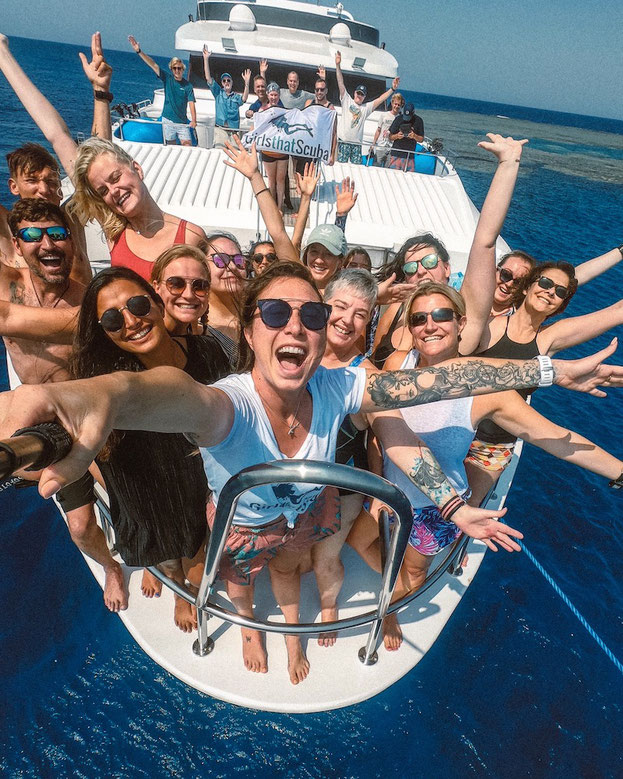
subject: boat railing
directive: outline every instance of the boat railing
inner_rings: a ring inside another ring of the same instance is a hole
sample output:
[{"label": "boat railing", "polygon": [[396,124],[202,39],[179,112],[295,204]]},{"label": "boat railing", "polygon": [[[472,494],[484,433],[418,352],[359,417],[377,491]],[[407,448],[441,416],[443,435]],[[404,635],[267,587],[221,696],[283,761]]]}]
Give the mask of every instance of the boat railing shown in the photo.
[{"label": "boat railing", "polygon": [[[197,596],[193,597],[188,591],[154,567],[149,568],[151,573],[174,592],[197,608],[198,636],[193,645],[193,651],[200,657],[212,652],[214,643],[208,632],[209,618],[214,617],[241,627],[284,634],[315,634],[325,631],[338,632],[370,625],[367,641],[359,650],[358,657],[363,664],[372,665],[377,661],[383,620],[387,614],[399,611],[415,599],[421,597],[447,572],[457,576],[462,573],[461,564],[468,538],[460,538],[436,559],[434,568],[420,589],[392,603],[391,601],[408,541],[412,521],[409,501],[399,488],[375,474],[343,465],[311,461],[286,460],[253,466],[242,471],[227,482],[221,492],[207,549],[204,571]],[[240,498],[244,492],[261,486],[286,483],[329,485],[378,498],[389,509],[380,512],[379,522],[382,556],[382,576],[377,607],[364,613],[328,622],[301,623],[296,624],[248,618],[218,605],[211,598],[218,575],[219,564]],[[107,505],[98,499],[98,508],[102,519],[109,523],[110,517]],[[390,529],[390,515],[394,520]]]}]

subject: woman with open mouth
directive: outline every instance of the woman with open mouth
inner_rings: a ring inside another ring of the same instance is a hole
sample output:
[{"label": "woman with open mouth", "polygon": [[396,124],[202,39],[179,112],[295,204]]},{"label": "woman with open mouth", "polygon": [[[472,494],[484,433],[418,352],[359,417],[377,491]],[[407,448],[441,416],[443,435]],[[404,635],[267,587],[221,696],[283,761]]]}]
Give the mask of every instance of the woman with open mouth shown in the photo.
[{"label": "woman with open mouth", "polygon": [[[275,459],[293,458],[333,462],[338,431],[344,417],[352,413],[371,413],[446,399],[552,383],[600,395],[599,385],[618,386],[623,383],[623,367],[601,364],[614,350],[615,344],[593,356],[574,361],[500,361],[471,358],[454,359],[423,370],[371,371],[359,366],[330,370],[319,366],[326,347],[326,327],[330,313],[304,265],[289,262],[275,264],[247,283],[241,307],[240,371],[207,387],[173,367],[157,367],[150,371],[118,372],[64,385],[33,385],[0,395],[3,433],[56,417],[64,423],[77,443],[65,459],[43,470],[39,489],[44,498],[53,495],[62,485],[79,477],[105,444],[112,429],[184,433],[200,446],[215,505],[226,482],[243,468]],[[234,606],[243,616],[253,616],[253,579],[268,564],[275,595],[287,622],[298,623],[301,552],[320,538],[339,530],[339,507],[335,491],[310,484],[281,484],[249,490],[240,498],[220,568]],[[521,533],[495,520],[503,513],[467,507],[454,491],[447,495],[454,525],[471,535],[512,548]],[[124,315],[119,337],[142,351],[148,339],[157,338],[128,312],[129,298],[137,296],[132,288],[118,291],[107,301],[113,316]],[[260,632],[243,628],[243,657],[247,669],[257,672],[267,671],[267,658]],[[286,636],[290,680],[296,685],[308,676],[309,666],[298,636]],[[104,313],[101,300],[96,311],[100,321]]]}]

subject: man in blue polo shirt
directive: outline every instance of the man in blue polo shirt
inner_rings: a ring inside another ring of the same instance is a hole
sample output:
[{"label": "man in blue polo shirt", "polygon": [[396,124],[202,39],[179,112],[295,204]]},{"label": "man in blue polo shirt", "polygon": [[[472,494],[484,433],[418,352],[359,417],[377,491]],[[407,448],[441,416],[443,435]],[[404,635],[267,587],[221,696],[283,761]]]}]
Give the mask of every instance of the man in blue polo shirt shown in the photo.
[{"label": "man in blue polo shirt", "polygon": [[210,51],[204,44],[203,52],[204,72],[207,83],[214,97],[215,103],[215,113],[214,148],[223,148],[229,136],[227,129],[235,130],[239,129],[240,123],[239,109],[242,104],[246,103],[249,92],[249,84],[251,76],[251,69],[246,69],[242,74],[244,81],[244,90],[242,95],[233,91],[233,79],[229,73],[222,73],[220,86],[212,77],[209,64]]},{"label": "man in blue polo shirt", "polygon": [[[178,138],[181,145],[192,146],[191,128],[195,129],[197,124],[194,91],[189,81],[184,78],[185,67],[182,61],[177,57],[172,58],[169,63],[170,73],[163,70],[151,57],[141,50],[140,45],[131,34],[128,39],[134,50],[164,83],[164,103],[162,115],[162,121],[165,144],[177,143]],[[187,109],[190,113],[191,119],[189,124],[187,116]]]}]

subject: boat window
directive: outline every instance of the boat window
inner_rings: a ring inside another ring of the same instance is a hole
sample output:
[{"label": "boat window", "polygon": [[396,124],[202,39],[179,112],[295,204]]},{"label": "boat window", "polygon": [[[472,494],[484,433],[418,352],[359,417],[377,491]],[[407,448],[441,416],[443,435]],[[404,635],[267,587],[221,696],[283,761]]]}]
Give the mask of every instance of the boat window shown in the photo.
[{"label": "boat window", "polygon": [[[312,32],[319,32],[327,35],[336,22],[336,16],[327,16],[272,6],[265,6],[252,4],[252,9],[257,23],[287,28],[302,29]],[[208,0],[204,2],[198,1],[197,20],[228,21],[231,10],[237,3],[233,2],[212,2]],[[379,47],[379,31],[375,28],[346,18],[342,20],[348,24],[351,34],[351,39]]]}]

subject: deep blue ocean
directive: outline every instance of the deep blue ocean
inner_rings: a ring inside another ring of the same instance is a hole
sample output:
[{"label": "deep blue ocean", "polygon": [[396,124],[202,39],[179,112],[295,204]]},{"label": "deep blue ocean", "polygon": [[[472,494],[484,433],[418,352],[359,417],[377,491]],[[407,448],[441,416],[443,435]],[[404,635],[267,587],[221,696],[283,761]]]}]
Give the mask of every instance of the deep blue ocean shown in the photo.
[{"label": "deep blue ocean", "polygon": [[[621,777],[623,676],[525,554],[490,554],[434,647],[410,674],[386,692],[365,703],[334,712],[301,716],[258,713],[219,702],[186,687],[145,656],[116,617],[105,610],[99,589],[72,543],[56,510],[29,490],[0,490],[0,659],[1,775],[11,777],[201,777],[205,776],[382,777]],[[510,244],[542,258],[587,259],[623,243],[623,122],[410,92],[430,136],[441,136],[460,153],[458,168],[468,193],[480,208],[494,164],[474,146],[488,130],[530,138],[504,235]],[[527,447],[508,504],[508,520],[524,532],[527,546],[616,657],[623,658],[622,541],[623,495],[608,489],[605,480]],[[73,132],[89,132],[91,92],[82,74],[75,46],[14,38],[12,48],[25,69],[59,109]],[[623,458],[622,389],[601,400],[556,389],[537,392],[535,407],[561,424],[570,426]],[[0,202],[10,204],[3,154],[22,143],[43,139],[0,75]],[[157,81],[132,53],[110,52],[115,99],[132,102],[150,95]],[[623,263],[579,291],[567,311],[574,316],[614,302],[622,296]],[[576,356],[606,345],[608,336],[563,355]],[[623,346],[615,358],[623,363]]]}]

